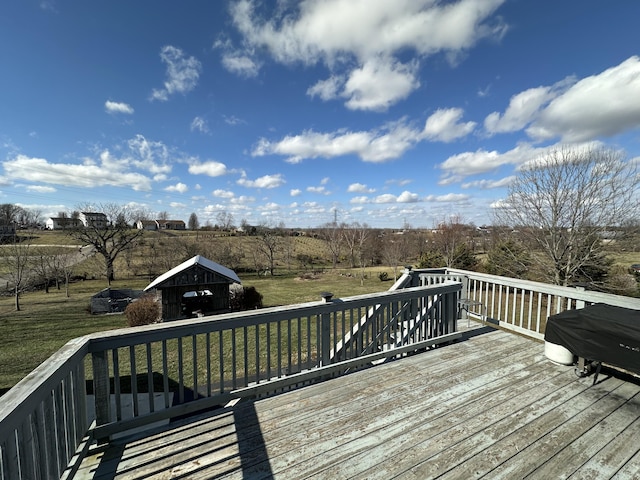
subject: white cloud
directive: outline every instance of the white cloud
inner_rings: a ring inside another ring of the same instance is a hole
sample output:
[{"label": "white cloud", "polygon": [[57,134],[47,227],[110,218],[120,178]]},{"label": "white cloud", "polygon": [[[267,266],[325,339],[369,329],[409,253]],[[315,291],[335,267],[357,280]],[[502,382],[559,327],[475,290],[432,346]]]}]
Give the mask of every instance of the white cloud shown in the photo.
[{"label": "white cloud", "polygon": [[217,189],[212,192],[213,197],[232,199],[235,195],[233,192],[226,190],[221,189]]},{"label": "white cloud", "polygon": [[179,48],[167,45],[162,48],[160,54],[161,60],[167,65],[166,76],[163,89],[153,89],[150,99],[152,100],[167,101],[170,95],[177,93],[187,93],[195,88],[198,82],[202,67],[201,63],[194,57],[189,57]]},{"label": "white cloud", "polygon": [[225,53],[222,58],[222,64],[227,70],[240,76],[247,77],[256,77],[258,74],[260,66],[250,57],[245,55],[234,53]]},{"label": "white cloud", "polygon": [[587,77],[577,82],[561,95],[551,101],[527,131],[533,139],[547,139],[559,137],[566,142],[577,142],[615,135],[640,126],[640,103],[632,100],[640,97],[640,57],[633,56],[616,66],[608,69],[599,74]]},{"label": "white cloud", "polygon": [[172,192],[184,193],[188,191],[188,188],[186,184],[180,182],[175,185],[169,186],[164,189],[165,191]]},{"label": "white cloud", "polygon": [[[277,62],[288,64],[300,62],[309,65],[321,63],[329,69],[331,75],[328,81],[321,81],[310,87],[308,94],[325,100],[341,97],[346,98],[346,106],[352,109],[383,110],[405,98],[420,85],[417,75],[417,67],[422,59],[441,52],[454,61],[484,37],[500,38],[506,29],[499,19],[490,20],[495,11],[505,0],[462,0],[440,4],[432,0],[367,1],[363,0],[308,0],[304,2],[279,2],[270,17],[262,16],[265,9],[258,9],[253,0],[242,0],[233,4],[231,11],[233,24],[242,36],[244,55],[254,57],[256,52],[267,50]],[[218,43],[228,52],[233,49],[228,41]]]},{"label": "white cloud", "polygon": [[212,177],[216,177],[224,175],[228,173],[227,169],[225,164],[219,162],[213,161],[208,161],[201,163],[193,163],[189,166],[188,170],[190,174],[197,175],[204,174]]},{"label": "white cloud", "polygon": [[129,105],[125,103],[119,102],[115,102],[108,100],[105,103],[105,109],[107,113],[115,114],[116,113],[129,114],[129,115],[134,113],[134,109]]},{"label": "white cloud", "polygon": [[357,183],[353,183],[348,186],[347,192],[352,193],[374,193],[376,189],[372,188],[368,188],[365,184]]},{"label": "white cloud", "polygon": [[348,98],[345,105],[348,109],[355,110],[385,111],[391,106],[406,98],[421,85],[417,77],[417,65],[406,65],[384,59],[372,59],[365,62],[362,66],[351,71],[340,96]]},{"label": "white cloud", "polygon": [[295,197],[301,195],[302,191],[299,189],[291,189],[290,192],[290,196]]},{"label": "white cloud", "polygon": [[178,202],[170,202],[169,205],[171,208],[178,209],[186,208],[187,206],[186,204]]},{"label": "white cloud", "polygon": [[445,142],[449,142],[465,136],[469,134],[474,130],[476,123],[474,122],[459,123],[464,113],[461,108],[450,108],[448,109],[440,109],[433,113],[427,120],[425,124],[424,133],[425,137],[431,140],[436,140]]},{"label": "white cloud", "polygon": [[203,117],[197,116],[192,120],[190,127],[191,131],[198,131],[206,134],[210,132],[208,125],[206,121]]},{"label": "white cloud", "polygon": [[328,195],[332,192],[327,191],[325,186],[310,186],[305,189],[309,192],[312,193],[327,195]]},{"label": "white cloud", "polygon": [[551,87],[545,87],[541,86],[523,91],[511,97],[509,105],[503,115],[498,112],[494,112],[488,115],[485,119],[484,124],[486,131],[491,134],[517,131],[522,129],[535,119],[543,107],[552,99],[560,93]]},{"label": "white cloud", "polygon": [[420,196],[412,192],[404,191],[398,196],[391,194],[384,194],[371,198],[364,196],[353,197],[350,201],[351,204],[380,204],[403,203],[416,203],[421,201]]},{"label": "white cloud", "polygon": [[277,142],[272,142],[266,139],[262,138],[252,152],[252,156],[261,156],[273,154],[287,156],[286,161],[290,163],[299,163],[304,160],[321,157],[328,158],[349,155],[357,155],[364,161],[376,163],[380,163],[398,158],[421,140],[422,132],[407,125],[402,121],[387,124],[379,130],[351,132],[342,130],[330,133],[320,133],[309,130],[298,135],[288,136]]},{"label": "white cloud", "polygon": [[469,196],[465,194],[450,193],[445,195],[430,195],[425,198],[426,201],[431,202],[439,202],[443,203],[456,202],[460,202],[468,200]]},{"label": "white cloud", "polygon": [[172,169],[170,162],[169,149],[163,142],[148,140],[143,136],[139,134],[127,142],[129,149],[134,153],[134,157],[127,157],[123,160],[129,161],[138,168],[143,169],[155,174],[163,174],[170,173]]},{"label": "white cloud", "polygon": [[315,84],[307,89],[307,95],[313,97],[317,96],[324,101],[335,99],[339,97],[339,90],[344,84],[344,77],[333,75],[327,79],[319,81]]},{"label": "white cloud", "polygon": [[47,159],[29,157],[24,155],[18,155],[13,159],[3,162],[5,172],[9,178],[56,185],[82,187],[88,188],[104,186],[129,187],[137,191],[151,191],[151,179],[139,173],[119,171],[116,175],[110,165],[98,165],[92,162],[86,162],[85,164],[51,163]]},{"label": "white cloud", "polygon": [[57,191],[57,189],[53,187],[48,186],[36,185],[30,185],[26,187],[26,190],[30,192],[43,193],[53,193]]},{"label": "white cloud", "polygon": [[508,176],[501,179],[493,180],[483,179],[465,183],[461,184],[461,188],[466,189],[470,189],[470,188],[483,190],[490,189],[508,187],[515,180],[516,176]]},{"label": "white cloud", "polygon": [[258,178],[254,180],[248,180],[244,174],[236,183],[242,186],[249,188],[262,188],[269,189],[276,188],[286,183],[282,175],[280,174],[273,175],[266,175]]}]

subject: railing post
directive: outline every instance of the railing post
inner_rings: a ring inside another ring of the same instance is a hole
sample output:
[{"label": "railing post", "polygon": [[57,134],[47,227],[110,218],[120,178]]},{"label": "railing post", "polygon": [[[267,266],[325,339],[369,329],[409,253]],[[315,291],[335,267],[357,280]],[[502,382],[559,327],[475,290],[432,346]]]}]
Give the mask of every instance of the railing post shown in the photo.
[{"label": "railing post", "polygon": [[[331,354],[331,313],[321,313],[321,352],[320,356],[321,360],[321,367],[330,364]],[[324,303],[328,303],[332,301],[333,294],[329,292],[323,292],[321,295]]]},{"label": "railing post", "polygon": [[[585,302],[582,300],[576,300],[576,309],[581,309],[585,307]],[[580,286],[578,286],[574,288],[578,291],[584,292],[585,290],[585,288]]]},{"label": "railing post", "polygon": [[[110,381],[108,359],[107,351],[100,351],[92,353],[93,381],[93,390],[95,402],[96,422],[96,426],[104,425],[110,422]],[[97,439],[99,443],[106,443],[108,438],[103,439]]]}]

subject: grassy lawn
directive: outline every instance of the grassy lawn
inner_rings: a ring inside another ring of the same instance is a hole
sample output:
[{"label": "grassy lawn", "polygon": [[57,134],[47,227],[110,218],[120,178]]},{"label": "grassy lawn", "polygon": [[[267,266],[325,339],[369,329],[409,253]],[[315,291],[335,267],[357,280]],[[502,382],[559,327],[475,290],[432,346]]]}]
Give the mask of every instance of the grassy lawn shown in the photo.
[{"label": "grassy lawn", "polygon": [[[71,284],[69,299],[63,290],[51,289],[49,295],[42,292],[25,293],[21,297],[21,312],[14,311],[14,298],[9,296],[0,297],[0,331],[3,337],[3,345],[0,351],[0,394],[16,383],[69,340],[89,333],[127,327],[124,315],[91,315],[89,311],[90,297],[107,286],[104,280],[89,280]],[[265,307],[319,300],[321,292],[330,291],[336,298],[387,290],[393,282],[382,282],[378,279],[377,272],[384,269],[367,270],[367,278],[361,283],[358,271],[342,270],[328,270],[321,274],[301,278],[294,274],[271,277],[248,275],[241,276],[244,286],[253,286],[262,294]],[[149,283],[144,279],[116,281],[111,288],[125,288],[142,289]]]}]

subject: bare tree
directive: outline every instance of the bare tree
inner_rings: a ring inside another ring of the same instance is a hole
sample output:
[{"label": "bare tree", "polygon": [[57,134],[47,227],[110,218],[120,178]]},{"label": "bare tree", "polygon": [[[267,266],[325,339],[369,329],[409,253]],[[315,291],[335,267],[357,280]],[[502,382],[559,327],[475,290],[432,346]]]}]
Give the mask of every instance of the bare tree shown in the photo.
[{"label": "bare tree", "polygon": [[94,209],[88,205],[82,211],[91,211],[105,214],[107,221],[105,226],[90,223],[86,226],[75,228],[69,231],[70,236],[83,244],[91,245],[103,258],[105,263],[107,281],[110,286],[115,277],[114,264],[117,257],[140,237],[145,231],[130,227],[132,212],[125,206],[121,206],[117,204],[110,203],[100,205]]},{"label": "bare tree", "polygon": [[219,228],[223,230],[228,230],[232,228],[234,222],[234,218],[233,214],[225,211],[220,211],[216,216],[216,220]]},{"label": "bare tree", "polygon": [[334,221],[323,225],[320,229],[319,236],[324,242],[331,256],[333,269],[335,269],[340,259],[341,251],[343,244],[343,226]]},{"label": "bare tree", "polygon": [[465,224],[460,215],[454,215],[442,221],[435,228],[431,237],[432,246],[435,251],[440,254],[447,267],[462,267],[461,260],[468,255],[469,226]]},{"label": "bare tree", "polygon": [[20,300],[20,295],[29,282],[32,270],[30,252],[31,254],[31,243],[29,239],[25,239],[15,236],[12,243],[3,247],[0,251],[2,256],[2,261],[6,270],[6,276],[13,289],[15,298],[15,307],[16,311],[21,311]]},{"label": "bare tree", "polygon": [[640,180],[637,163],[627,160],[621,152],[608,149],[568,147],[551,151],[521,168],[515,181],[510,187],[504,204],[495,212],[496,223],[517,228],[522,239],[527,243],[536,246],[540,253],[539,260],[545,264],[546,280],[559,285],[567,285],[575,281],[589,279],[589,270],[597,266],[603,256],[603,239],[615,237],[630,220],[638,217],[640,206],[638,191]]},{"label": "bare tree", "polygon": [[263,255],[267,262],[270,275],[273,276],[275,267],[275,258],[281,247],[282,241],[281,233],[278,230],[264,226],[262,226],[259,230],[257,241],[257,250]]}]

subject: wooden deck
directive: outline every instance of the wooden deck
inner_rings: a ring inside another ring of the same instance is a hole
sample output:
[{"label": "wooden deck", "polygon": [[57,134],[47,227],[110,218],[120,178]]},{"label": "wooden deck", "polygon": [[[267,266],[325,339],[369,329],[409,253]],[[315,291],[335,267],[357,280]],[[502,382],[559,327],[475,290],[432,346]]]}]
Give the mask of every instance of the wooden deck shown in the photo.
[{"label": "wooden deck", "polygon": [[491,331],[457,343],[284,394],[193,417],[141,436],[112,443],[105,452],[95,452],[85,459],[75,478],[177,479],[188,478],[296,479],[307,478],[345,479],[438,478],[461,479],[477,478],[504,479],[539,478],[640,479],[640,385],[632,379],[602,371],[598,383],[592,387],[592,377],[578,379],[570,367],[555,366],[543,357],[543,344],[505,332]]}]

